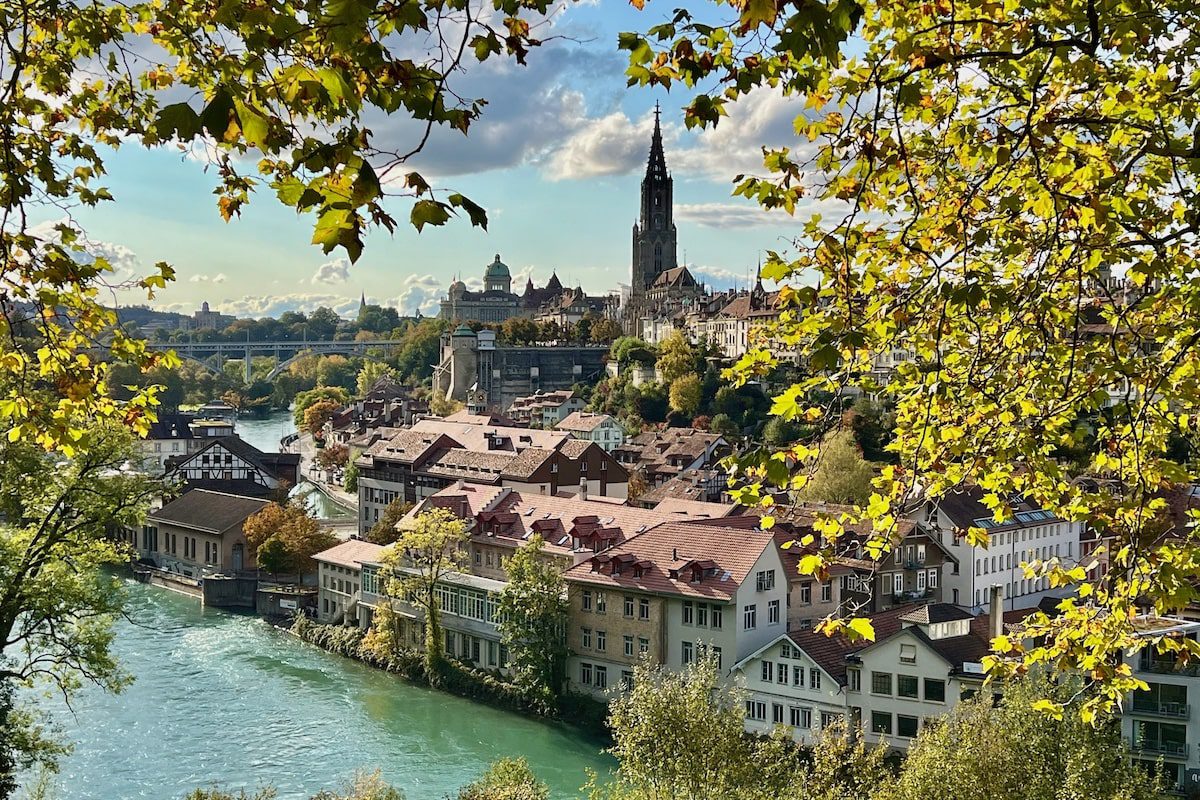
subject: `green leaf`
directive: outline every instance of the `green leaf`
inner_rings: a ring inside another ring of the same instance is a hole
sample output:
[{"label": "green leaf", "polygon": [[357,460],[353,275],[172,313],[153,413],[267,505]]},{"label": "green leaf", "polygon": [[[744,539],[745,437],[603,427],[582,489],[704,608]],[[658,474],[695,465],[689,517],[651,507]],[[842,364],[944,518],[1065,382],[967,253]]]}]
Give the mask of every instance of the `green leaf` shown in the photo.
[{"label": "green leaf", "polygon": [[201,113],[199,119],[202,126],[209,134],[219,141],[225,141],[235,108],[232,97],[224,87],[218,87],[212,98]]},{"label": "green leaf", "polygon": [[476,204],[461,194],[455,193],[450,195],[449,200],[452,206],[461,208],[467,212],[473,226],[480,227],[486,231],[488,222],[486,211],[480,206]]},{"label": "green leaf", "polygon": [[186,103],[177,103],[163,107],[158,113],[155,122],[155,129],[160,138],[166,139],[177,138],[182,141],[189,141],[199,134],[201,127],[201,117]]},{"label": "green leaf", "polygon": [[440,226],[450,219],[450,215],[444,204],[431,200],[419,200],[414,205],[410,215],[410,220],[420,233],[426,225]]},{"label": "green leaf", "polygon": [[266,149],[266,141],[269,130],[269,122],[267,118],[248,106],[239,101],[235,104],[239,123],[244,138],[247,143],[264,150]]}]

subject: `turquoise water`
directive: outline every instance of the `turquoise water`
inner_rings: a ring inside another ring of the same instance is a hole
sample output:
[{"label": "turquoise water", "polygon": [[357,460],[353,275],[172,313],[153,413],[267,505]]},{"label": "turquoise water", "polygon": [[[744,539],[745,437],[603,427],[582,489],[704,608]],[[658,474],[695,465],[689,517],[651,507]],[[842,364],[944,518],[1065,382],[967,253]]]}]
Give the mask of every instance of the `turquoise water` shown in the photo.
[{"label": "turquoise water", "polygon": [[561,725],[547,724],[404,683],[397,678],[306,645],[252,617],[202,609],[197,601],[165,590],[129,582],[129,621],[118,624],[116,655],[137,680],[121,696],[85,689],[72,714],[60,707],[57,714],[76,749],[64,762],[58,782],[63,800],[116,800],[120,798],[180,798],[199,785],[235,789],[273,784],[282,800],[300,799],[345,780],[357,770],[379,770],[411,800],[440,800],[479,775],[493,759],[523,755],[557,798],[572,798],[586,779],[586,769],[608,770],[612,761],[598,752],[601,745]]}]

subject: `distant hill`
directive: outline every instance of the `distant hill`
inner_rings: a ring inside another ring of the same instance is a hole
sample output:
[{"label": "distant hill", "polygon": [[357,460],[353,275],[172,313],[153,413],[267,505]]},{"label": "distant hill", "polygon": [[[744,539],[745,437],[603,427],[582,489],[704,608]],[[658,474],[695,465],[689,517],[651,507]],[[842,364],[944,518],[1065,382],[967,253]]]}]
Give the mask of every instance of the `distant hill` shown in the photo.
[{"label": "distant hill", "polygon": [[154,310],[146,306],[124,306],[116,309],[120,324],[124,325],[131,322],[141,328],[154,327],[177,328],[182,327],[191,317],[178,313]]}]

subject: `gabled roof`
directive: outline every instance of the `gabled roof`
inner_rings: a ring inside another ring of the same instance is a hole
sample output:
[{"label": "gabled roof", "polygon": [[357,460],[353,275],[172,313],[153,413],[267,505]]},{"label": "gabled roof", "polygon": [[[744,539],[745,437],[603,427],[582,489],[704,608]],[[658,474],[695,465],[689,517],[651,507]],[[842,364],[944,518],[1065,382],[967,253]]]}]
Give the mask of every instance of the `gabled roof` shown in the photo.
[{"label": "gabled roof", "polygon": [[[563,575],[566,580],[585,584],[691,597],[731,599],[763,552],[774,545],[771,534],[763,531],[681,522],[670,522],[652,528],[567,570]],[[610,561],[624,555],[632,556],[636,561],[647,565],[638,577],[633,570],[623,570],[619,575],[598,571],[602,566],[599,561]],[[712,574],[695,583],[688,578],[692,567],[709,561],[713,567],[704,569]]]},{"label": "gabled roof", "polygon": [[655,279],[652,283],[652,287],[667,287],[676,286],[680,287],[689,286],[695,286],[699,285],[686,266],[682,266],[665,270],[657,275]]},{"label": "gabled roof", "polygon": [[563,441],[572,437],[569,432],[491,425],[483,425],[454,422],[447,419],[425,418],[414,423],[411,430],[418,433],[446,435],[469,450],[484,451],[491,449],[490,442],[497,439],[503,442],[503,448],[520,451],[529,447],[538,447],[546,449],[554,449]]},{"label": "gabled roof", "polygon": [[934,501],[935,507],[948,517],[957,528],[964,530],[973,527],[982,527],[992,532],[1062,522],[1063,520],[1047,510],[1043,509],[1021,497],[1008,498],[1014,516],[998,524],[994,522],[993,514],[982,501],[986,493],[983,489],[977,486],[968,486],[948,493]]},{"label": "gabled roof", "polygon": [[574,411],[554,426],[558,430],[571,431],[590,432],[607,423],[615,423],[614,417],[604,413],[581,411]]},{"label": "gabled roof", "polygon": [[214,449],[223,449],[262,472],[280,479],[295,481],[300,455],[291,453],[265,453],[235,435],[214,437],[211,442],[191,455],[171,461],[171,469],[178,469],[190,464],[203,464],[203,455]]},{"label": "gabled roof", "polygon": [[159,413],[157,421],[152,423],[145,439],[152,440],[179,440],[196,438],[194,433],[189,426],[194,419],[193,415],[174,413]]},{"label": "gabled roof", "polygon": [[416,464],[436,449],[458,446],[459,442],[437,432],[427,433],[414,430],[402,430],[392,436],[379,441],[369,447],[363,455],[371,459],[377,458]]},{"label": "gabled roof", "polygon": [[674,498],[667,498],[656,504],[653,509],[659,512],[688,519],[703,518],[717,519],[731,516],[738,510],[739,506]]},{"label": "gabled roof", "polygon": [[[803,651],[803,647],[798,644],[789,632],[776,637],[739,661],[731,667],[730,671],[740,670],[747,664],[780,643],[785,642]],[[828,672],[823,664],[810,656],[811,660],[830,678],[835,682],[840,684],[844,681],[836,675]]]},{"label": "gabled roof", "polygon": [[335,546],[319,553],[314,556],[314,560],[350,568],[360,568],[362,563],[369,563],[377,561],[384,546],[364,540],[352,539],[341,542]]},{"label": "gabled roof", "polygon": [[246,518],[260,510],[269,503],[265,500],[203,489],[194,489],[148,515],[148,521],[176,525],[215,534],[219,534],[242,523]]}]

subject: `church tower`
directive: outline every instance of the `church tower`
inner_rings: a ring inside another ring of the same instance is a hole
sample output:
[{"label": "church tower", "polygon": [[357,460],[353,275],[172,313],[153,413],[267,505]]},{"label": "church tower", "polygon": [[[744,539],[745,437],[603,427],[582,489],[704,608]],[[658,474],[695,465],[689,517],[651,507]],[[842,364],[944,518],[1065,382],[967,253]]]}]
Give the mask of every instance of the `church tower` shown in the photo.
[{"label": "church tower", "polygon": [[660,126],[660,109],[656,102],[654,128],[646,172],[641,185],[640,221],[634,225],[632,239],[633,244],[631,289],[633,297],[641,297],[659,274],[677,266],[676,229],[673,220],[673,182],[666,165]]}]

